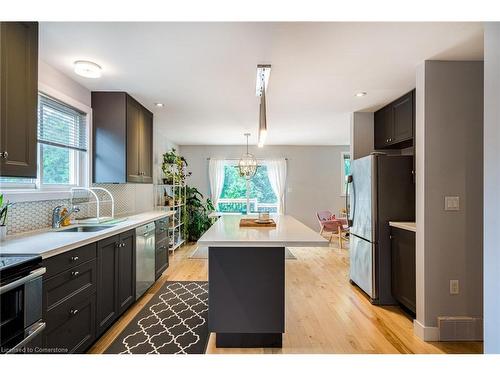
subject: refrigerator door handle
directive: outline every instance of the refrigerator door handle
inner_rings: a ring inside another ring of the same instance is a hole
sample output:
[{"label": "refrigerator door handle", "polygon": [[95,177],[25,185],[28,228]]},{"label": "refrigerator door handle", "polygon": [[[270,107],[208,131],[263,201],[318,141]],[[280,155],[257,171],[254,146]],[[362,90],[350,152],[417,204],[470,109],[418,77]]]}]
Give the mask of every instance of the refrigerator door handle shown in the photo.
[{"label": "refrigerator door handle", "polygon": [[[353,176],[349,175],[347,179],[346,188],[346,201],[347,217],[347,221],[348,227],[352,227],[354,219],[355,211],[355,190],[353,182]],[[349,205],[348,206],[349,192],[349,187],[352,183],[352,190],[353,198],[351,201],[353,206]]]}]

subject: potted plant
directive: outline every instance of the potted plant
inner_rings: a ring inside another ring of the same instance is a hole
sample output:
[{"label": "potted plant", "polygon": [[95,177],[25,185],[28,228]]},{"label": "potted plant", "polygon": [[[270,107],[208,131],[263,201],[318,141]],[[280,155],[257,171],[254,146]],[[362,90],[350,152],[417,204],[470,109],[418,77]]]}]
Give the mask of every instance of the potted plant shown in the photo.
[{"label": "potted plant", "polygon": [[187,186],[186,189],[186,209],[184,210],[185,218],[185,238],[189,241],[197,241],[206,230],[211,226],[212,222],[208,215],[211,212],[215,210],[212,202],[209,198],[204,201],[203,196],[196,188]]},{"label": "potted plant", "polygon": [[3,194],[0,194],[0,240],[4,240],[6,237],[7,231],[6,220],[7,222],[8,211],[9,207],[13,205],[12,204],[8,202],[4,203],[4,198]]}]

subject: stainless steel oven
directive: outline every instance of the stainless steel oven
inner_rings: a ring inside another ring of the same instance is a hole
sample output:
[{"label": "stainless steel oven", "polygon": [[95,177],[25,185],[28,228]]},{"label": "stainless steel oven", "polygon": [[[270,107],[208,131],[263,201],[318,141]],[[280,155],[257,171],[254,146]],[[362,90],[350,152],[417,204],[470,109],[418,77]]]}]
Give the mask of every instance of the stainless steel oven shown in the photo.
[{"label": "stainless steel oven", "polygon": [[1,254],[0,259],[0,353],[35,353],[37,348],[41,348],[41,333],[46,326],[42,319],[42,277],[46,270],[41,265],[41,257],[37,256],[15,255],[9,255]]}]

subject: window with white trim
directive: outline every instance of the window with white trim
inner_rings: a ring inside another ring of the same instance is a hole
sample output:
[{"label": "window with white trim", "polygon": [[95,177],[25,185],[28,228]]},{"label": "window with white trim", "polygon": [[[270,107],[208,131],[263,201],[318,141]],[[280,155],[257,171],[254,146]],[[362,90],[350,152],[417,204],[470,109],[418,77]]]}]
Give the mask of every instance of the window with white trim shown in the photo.
[{"label": "window with white trim", "polygon": [[343,196],[347,195],[346,194],[347,184],[347,176],[349,176],[351,172],[351,157],[349,152],[342,152],[341,155],[341,191]]},{"label": "window with white trim", "polygon": [[37,179],[6,177],[0,177],[1,188],[20,188],[31,189],[35,188],[48,190],[65,189],[76,186],[83,186],[87,185],[88,167],[88,159],[87,155],[88,143],[87,114],[52,97],[39,93],[38,100],[38,129],[37,133],[38,147],[38,160]]}]

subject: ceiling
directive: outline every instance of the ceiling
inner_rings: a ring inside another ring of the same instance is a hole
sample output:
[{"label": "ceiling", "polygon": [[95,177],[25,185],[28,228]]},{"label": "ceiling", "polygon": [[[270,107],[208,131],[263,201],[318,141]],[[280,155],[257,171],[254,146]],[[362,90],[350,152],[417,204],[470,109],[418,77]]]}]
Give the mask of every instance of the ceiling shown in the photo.
[{"label": "ceiling", "polygon": [[[123,90],[129,93],[155,113],[155,123],[170,140],[181,145],[210,145],[243,144],[245,131],[252,133],[251,143],[257,142],[259,100],[255,95],[256,65],[262,63],[272,64],[267,96],[268,144],[293,145],[349,145],[349,112],[364,110],[375,110],[415,87],[415,67],[425,59],[459,60],[481,60],[483,55],[483,32],[481,23],[264,23],[133,23],[93,22],[63,23],[43,22],[40,28],[40,58],[91,90]],[[103,67],[103,76],[97,80],[80,77],[73,72],[72,62],[79,59],[92,60]],[[363,90],[369,94],[359,99],[353,95]],[[165,108],[154,107],[155,102],[165,103]]]}]

